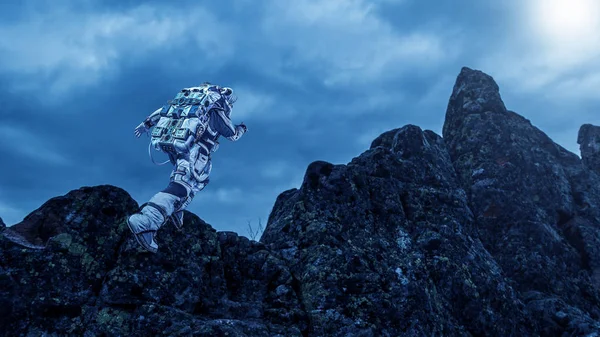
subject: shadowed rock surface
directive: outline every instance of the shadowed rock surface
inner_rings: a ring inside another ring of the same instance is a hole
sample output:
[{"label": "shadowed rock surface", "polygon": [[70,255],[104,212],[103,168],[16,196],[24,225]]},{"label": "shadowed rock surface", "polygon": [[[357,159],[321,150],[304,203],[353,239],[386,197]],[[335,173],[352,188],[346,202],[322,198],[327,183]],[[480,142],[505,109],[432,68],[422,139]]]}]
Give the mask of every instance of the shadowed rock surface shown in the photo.
[{"label": "shadowed rock surface", "polygon": [[600,127],[589,124],[585,124],[581,126],[578,134],[577,143],[580,144],[580,149],[583,162],[584,166],[589,169],[600,173]]},{"label": "shadowed rock surface", "polygon": [[146,336],[157,335],[180,336],[302,336],[301,331],[307,327],[305,316],[293,288],[293,279],[284,264],[264,249],[264,245],[229,232],[217,232],[193,214],[185,212],[185,232],[177,232],[171,224],[163,227],[158,236],[160,252],[155,255],[140,251],[125,222],[126,216],[136,211],[138,206],[125,190],[112,186],[83,187],[64,196],[51,199],[17,225],[7,228],[0,239],[0,331],[7,331],[12,336],[24,335],[39,336],[44,334],[95,336]]},{"label": "shadowed rock surface", "polygon": [[317,160],[308,166],[302,186],[279,194],[259,243],[230,232],[217,232],[196,216],[186,211],[182,233],[169,224],[158,232],[159,253],[143,253],[125,225],[125,217],[137,210],[138,205],[124,190],[109,185],[86,187],[50,200],[17,224],[0,231],[0,330],[15,336],[53,335],[114,336],[506,336],[592,336],[600,331],[600,251],[600,194],[598,126],[583,125],[578,136],[583,159],[559,146],[522,116],[506,109],[493,78],[479,71],[462,68],[448,104],[442,137],[412,124],[386,132],[375,139],[368,150],[344,166]]},{"label": "shadowed rock surface", "polygon": [[523,310],[523,306],[497,264],[478,239],[468,236],[474,221],[464,192],[459,186],[442,138],[434,133],[410,125],[384,134],[374,141],[370,149],[346,165],[333,165],[323,162],[310,164],[300,190],[287,191],[278,198],[261,241],[267,243],[273,251],[278,251],[299,279],[304,305],[310,316],[312,334],[316,336],[396,336],[400,333],[406,336],[441,335],[482,335],[495,330],[498,336],[527,335],[533,331]]},{"label": "shadowed rock surface", "polygon": [[523,117],[506,109],[500,98],[497,86],[491,77],[479,71],[463,68],[458,78],[448,105],[443,131],[443,135],[461,185],[469,197],[469,205],[475,217],[477,235],[508,276],[537,321],[539,330],[551,334],[560,334],[567,323],[569,331],[582,330],[576,334],[598,329],[597,320],[600,314],[598,289],[599,273],[598,249],[600,245],[598,209],[600,202],[598,197],[600,182],[596,174],[585,169],[580,159],[557,144]]}]

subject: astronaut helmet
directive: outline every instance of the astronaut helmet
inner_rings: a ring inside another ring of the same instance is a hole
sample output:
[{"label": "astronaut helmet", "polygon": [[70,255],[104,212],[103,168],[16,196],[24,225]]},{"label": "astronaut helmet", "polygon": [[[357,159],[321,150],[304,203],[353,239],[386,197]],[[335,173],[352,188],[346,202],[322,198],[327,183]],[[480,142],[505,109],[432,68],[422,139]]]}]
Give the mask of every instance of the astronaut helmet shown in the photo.
[{"label": "astronaut helmet", "polygon": [[230,108],[234,106],[232,105],[237,101],[237,97],[233,92],[233,90],[229,87],[221,87],[220,90],[221,95],[223,96],[230,107]]}]

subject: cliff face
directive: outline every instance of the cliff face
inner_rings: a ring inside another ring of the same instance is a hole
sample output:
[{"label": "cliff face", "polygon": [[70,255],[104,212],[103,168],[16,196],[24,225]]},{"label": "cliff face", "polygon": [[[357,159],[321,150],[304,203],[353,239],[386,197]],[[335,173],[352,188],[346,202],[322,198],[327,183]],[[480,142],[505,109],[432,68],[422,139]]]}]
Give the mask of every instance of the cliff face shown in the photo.
[{"label": "cliff face", "polygon": [[158,233],[159,252],[154,255],[141,252],[126,227],[125,220],[138,206],[122,189],[110,186],[87,187],[50,200],[19,224],[3,230],[0,236],[0,330],[13,335],[69,334],[82,335],[263,336],[561,336],[578,336],[600,331],[600,162],[600,128],[584,124],[578,135],[582,159],[560,147],[523,117],[506,109],[493,78],[479,71],[462,68],[449,102],[442,137],[412,124],[386,132],[373,141],[370,148],[345,166],[319,161],[308,166],[301,188],[284,191],[276,200],[260,243],[229,232],[217,232],[192,213],[186,213],[183,233],[168,225]]},{"label": "cliff face", "polygon": [[[505,275],[509,277],[534,317],[555,317],[556,322],[538,321],[539,329],[559,333],[561,325],[568,324],[570,328],[591,322],[589,318],[597,319],[599,312],[598,303],[599,268],[598,251],[600,247],[599,216],[599,178],[590,165],[583,165],[579,158],[558,145],[523,117],[506,109],[500,98],[497,87],[491,77],[479,71],[464,69],[458,78],[448,105],[443,134],[462,188],[468,193],[470,206],[475,218],[477,235],[502,268]],[[593,133],[591,127],[583,126],[579,136],[580,142],[585,139],[582,151],[583,162],[593,165],[593,143],[588,140]]]}]

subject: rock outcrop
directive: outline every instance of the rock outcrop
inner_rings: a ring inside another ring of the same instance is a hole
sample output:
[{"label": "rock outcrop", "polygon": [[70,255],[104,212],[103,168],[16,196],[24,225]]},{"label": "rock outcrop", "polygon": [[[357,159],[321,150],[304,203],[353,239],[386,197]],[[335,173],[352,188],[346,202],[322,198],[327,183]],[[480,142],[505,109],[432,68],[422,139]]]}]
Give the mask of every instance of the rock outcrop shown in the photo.
[{"label": "rock outcrop", "polygon": [[589,124],[584,124],[580,129],[578,135],[577,142],[580,146],[581,156],[585,167],[598,173],[600,173],[600,127]]},{"label": "rock outcrop", "polygon": [[[545,134],[520,115],[506,109],[500,98],[497,86],[491,77],[479,71],[464,68],[459,75],[448,105],[443,133],[455,169],[462,187],[469,195],[469,205],[475,217],[477,235],[519,292],[533,315],[539,315],[538,328],[552,334],[562,331],[564,324],[597,327],[596,320],[600,314],[598,286],[600,282],[598,252],[600,245],[598,209],[600,202],[598,196],[600,181],[596,175],[586,170],[578,157],[555,143]],[[561,318],[565,312],[567,318]]]},{"label": "rock outcrop", "polygon": [[584,124],[578,136],[582,159],[562,148],[522,116],[506,109],[494,79],[481,72],[464,67],[457,79],[447,109],[442,137],[412,124],[383,133],[373,141],[369,149],[344,166],[317,161],[308,166],[302,186],[279,194],[259,243],[230,232],[217,232],[196,216],[186,211],[184,231],[178,233],[172,225],[158,231],[159,253],[150,255],[139,250],[124,221],[138,206],[124,190],[111,186],[86,187],[53,199],[0,234],[0,330],[12,335],[243,336],[588,336],[600,332],[600,175],[598,127]]},{"label": "rock outcrop", "polygon": [[310,164],[301,188],[283,193],[278,199],[261,240],[288,262],[292,273],[299,278],[301,295],[311,323],[312,336],[373,336],[474,335],[482,335],[495,330],[498,336],[527,335],[533,331],[519,299],[500,268],[478,239],[468,235],[474,224],[466,195],[460,187],[443,140],[431,131],[423,131],[416,126],[409,125],[383,134],[373,142],[371,148],[348,164],[335,166],[324,162]]},{"label": "rock outcrop", "polygon": [[230,232],[217,232],[193,214],[185,212],[185,232],[177,232],[173,226],[163,227],[158,237],[161,252],[155,255],[142,252],[132,238],[125,222],[126,216],[136,211],[138,206],[125,190],[111,186],[83,187],[48,201],[18,224],[6,229],[0,239],[0,330],[12,336],[24,335],[37,336],[47,334],[89,336],[144,336],[157,335],[180,336],[301,336],[308,323],[296,293],[294,279],[284,264],[265,249],[264,245]]}]

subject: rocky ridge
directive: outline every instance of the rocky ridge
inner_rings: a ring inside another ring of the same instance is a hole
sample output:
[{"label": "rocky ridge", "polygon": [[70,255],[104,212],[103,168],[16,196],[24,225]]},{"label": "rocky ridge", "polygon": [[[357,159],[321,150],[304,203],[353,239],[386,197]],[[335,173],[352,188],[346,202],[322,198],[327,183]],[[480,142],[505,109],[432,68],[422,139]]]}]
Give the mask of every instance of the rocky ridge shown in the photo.
[{"label": "rocky ridge", "polygon": [[0,231],[0,330],[15,336],[47,335],[118,336],[168,335],[175,336],[591,336],[600,332],[600,213],[600,127],[584,124],[578,135],[582,159],[564,149],[524,118],[505,107],[494,79],[480,71],[463,68],[458,76],[446,112],[442,136],[410,124],[384,133],[374,140],[369,149],[344,166],[318,161],[308,166],[301,188],[285,191],[277,198],[260,242],[251,241],[232,232],[218,232],[196,216],[186,211],[184,232],[177,232],[173,226],[163,226],[158,235],[160,248],[157,254],[142,253],[129,233],[124,219],[139,207],[126,191],[109,185],[82,188],[50,200],[17,224]]}]

